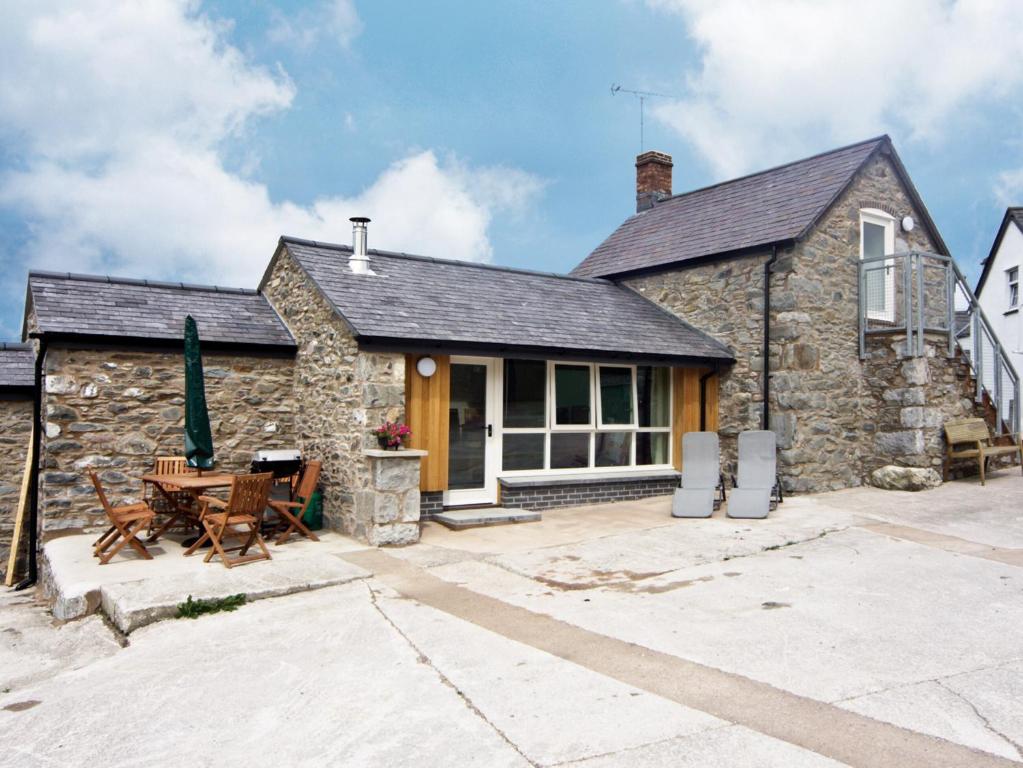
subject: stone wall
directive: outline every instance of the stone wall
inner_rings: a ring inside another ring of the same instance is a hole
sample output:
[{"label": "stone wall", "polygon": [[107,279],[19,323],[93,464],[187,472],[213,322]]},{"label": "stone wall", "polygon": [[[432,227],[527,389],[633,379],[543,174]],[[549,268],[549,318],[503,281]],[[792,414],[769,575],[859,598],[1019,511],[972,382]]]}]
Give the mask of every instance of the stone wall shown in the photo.
[{"label": "stone wall", "polygon": [[943,425],[947,420],[984,416],[983,409],[973,400],[968,364],[960,358],[948,355],[946,335],[934,334],[925,337],[925,356],[909,356],[905,355],[906,341],[904,335],[885,335],[868,339],[865,364],[866,382],[874,401],[879,404],[875,414],[874,450],[863,453],[863,475],[887,464],[933,468],[941,474],[945,447]]},{"label": "stone wall", "polygon": [[[140,476],[150,470],[156,455],[181,455],[183,451],[184,362],[181,351],[151,351],[49,348],[46,354],[43,411],[45,422],[40,480],[40,512],[44,537],[66,530],[76,531],[106,524],[86,470],[96,468],[113,504],[139,499],[141,492]],[[293,357],[203,352],[206,391],[218,468],[233,472],[247,472],[255,449],[295,447],[298,441],[294,426],[292,385],[294,370]]]},{"label": "stone wall", "polygon": [[[370,429],[386,420],[404,420],[404,355],[361,353],[351,332],[286,250],[280,250],[262,289],[299,344],[295,373],[296,428],[301,447],[306,456],[323,460],[324,514],[329,525],[363,540],[375,539],[365,519],[356,514],[354,491],[371,487],[370,466],[362,450],[377,447]],[[373,543],[408,543],[418,539],[418,523],[408,523],[403,526],[390,526],[391,540]]]},{"label": "stone wall", "polygon": [[[884,402],[876,385],[886,373],[865,370],[872,363],[859,360],[858,312],[859,210],[869,207],[883,207],[899,219],[908,214],[923,221],[906,194],[887,155],[878,155],[859,172],[850,186],[808,236],[792,248],[780,250],[771,278],[770,427],[779,438],[779,469],[786,492],[823,491],[862,484],[867,468],[876,465],[875,437],[877,414]],[[734,348],[738,362],[721,377],[719,407],[725,473],[733,472],[736,434],[743,429],[760,429],[762,409],[763,265],[770,254],[761,254],[631,278],[628,283],[650,299]],[[922,225],[910,233],[896,232],[896,250],[935,250]]]},{"label": "stone wall", "polygon": [[420,467],[421,457],[426,455],[423,450],[392,450],[367,449],[362,454],[369,468],[365,476],[366,485],[355,491],[354,514],[358,525],[366,531],[365,540],[374,545],[410,544],[419,540],[420,503]]},{"label": "stone wall", "polygon": [[[0,400],[0,579],[5,579],[13,531],[29,444],[32,419],[32,400]],[[28,535],[27,526],[23,529],[20,550],[18,573],[23,574]]]}]

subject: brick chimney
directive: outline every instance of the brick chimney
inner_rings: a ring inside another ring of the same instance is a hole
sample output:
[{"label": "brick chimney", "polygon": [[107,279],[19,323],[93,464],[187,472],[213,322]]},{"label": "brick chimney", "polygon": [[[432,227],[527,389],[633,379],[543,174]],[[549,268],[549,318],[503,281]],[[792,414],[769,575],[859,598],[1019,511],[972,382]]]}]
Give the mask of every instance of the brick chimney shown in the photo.
[{"label": "brick chimney", "polygon": [[673,165],[671,156],[661,152],[653,151],[647,151],[636,157],[636,191],[637,213],[651,208],[656,203],[672,194],[672,171]]}]

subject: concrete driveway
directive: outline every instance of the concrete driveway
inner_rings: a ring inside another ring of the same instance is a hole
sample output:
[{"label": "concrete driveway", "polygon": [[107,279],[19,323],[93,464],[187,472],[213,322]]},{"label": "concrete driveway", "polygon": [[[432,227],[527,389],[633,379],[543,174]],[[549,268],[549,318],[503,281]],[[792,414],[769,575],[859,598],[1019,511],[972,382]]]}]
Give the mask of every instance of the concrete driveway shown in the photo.
[{"label": "concrete driveway", "polygon": [[96,616],[58,626],[20,594],[0,605],[0,765],[400,765],[767,766],[991,766],[1023,763],[1023,477],[1003,471],[984,487],[964,480],[918,495],[859,489],[788,500],[769,521],[671,520],[666,499],[546,513],[543,523],[452,533],[428,524],[421,545],[401,550],[348,551],[334,555],[373,574],[350,584],[260,601],[229,614],[157,622],[123,638]]}]

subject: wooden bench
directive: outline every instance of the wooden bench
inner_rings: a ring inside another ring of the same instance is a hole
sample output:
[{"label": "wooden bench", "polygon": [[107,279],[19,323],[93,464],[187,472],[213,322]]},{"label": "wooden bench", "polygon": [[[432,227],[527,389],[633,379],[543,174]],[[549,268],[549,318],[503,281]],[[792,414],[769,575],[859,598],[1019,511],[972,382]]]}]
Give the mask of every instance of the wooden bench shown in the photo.
[{"label": "wooden bench", "polygon": [[981,481],[984,486],[986,463],[989,458],[1007,455],[1015,455],[1023,468],[1023,447],[1020,442],[1019,435],[1014,433],[1005,435],[1013,440],[1013,445],[995,445],[986,422],[982,417],[947,421],[944,426],[947,450],[944,466],[946,478],[952,461],[956,459],[977,459]]}]

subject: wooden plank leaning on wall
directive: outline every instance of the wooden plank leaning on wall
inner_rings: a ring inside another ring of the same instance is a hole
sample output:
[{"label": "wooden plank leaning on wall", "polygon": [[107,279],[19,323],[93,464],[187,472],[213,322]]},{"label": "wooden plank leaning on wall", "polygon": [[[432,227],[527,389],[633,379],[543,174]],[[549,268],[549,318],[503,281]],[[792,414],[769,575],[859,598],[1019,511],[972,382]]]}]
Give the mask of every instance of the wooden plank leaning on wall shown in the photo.
[{"label": "wooden plank leaning on wall", "polygon": [[416,363],[423,355],[406,355],[406,422],[412,431],[409,447],[427,451],[428,455],[421,460],[420,491],[442,491],[447,490],[450,380],[450,357],[445,355],[429,355],[436,361],[437,370],[430,378],[423,378],[416,370]]},{"label": "wooden plank leaning on wall", "polygon": [[[710,369],[694,368],[674,368],[672,434],[673,464],[676,470],[681,470],[682,464],[681,443],[682,435],[687,432],[701,430],[700,407],[700,378],[707,373]],[[708,431],[716,431],[718,427],[718,377],[716,373],[706,380],[705,424],[703,428]]]}]

